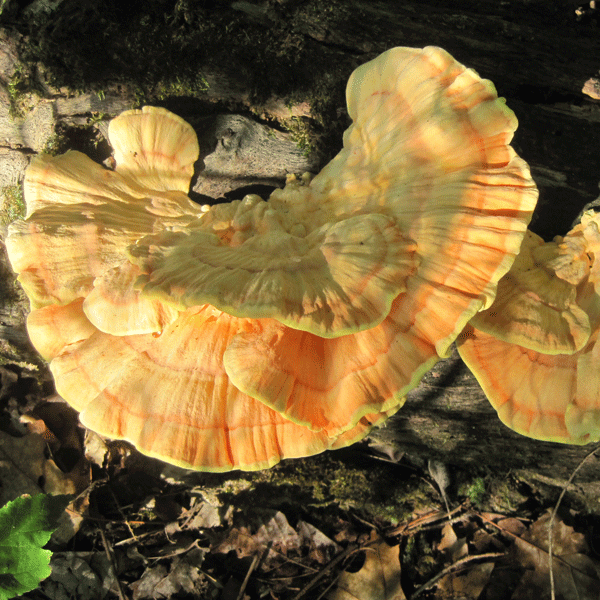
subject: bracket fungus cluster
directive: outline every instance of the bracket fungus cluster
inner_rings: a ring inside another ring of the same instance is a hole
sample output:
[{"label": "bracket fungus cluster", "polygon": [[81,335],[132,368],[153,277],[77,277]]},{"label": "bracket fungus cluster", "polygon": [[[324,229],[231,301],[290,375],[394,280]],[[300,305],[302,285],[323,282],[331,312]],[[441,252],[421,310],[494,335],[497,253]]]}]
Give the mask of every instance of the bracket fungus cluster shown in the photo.
[{"label": "bracket fungus cluster", "polygon": [[[142,452],[184,467],[215,471],[268,468],[283,458],[305,456],[354,443],[403,404],[405,395],[440,358],[477,312],[491,308],[498,284],[515,260],[538,196],[527,166],[509,145],[518,122],[491,85],[440,48],[395,48],[353,71],[346,90],[351,121],[341,152],[314,178],[291,179],[265,201],[256,196],[212,207],[195,205],[187,195],[199,149],[191,126],[165,109],[148,107],[123,113],[111,122],[108,133],[117,166],[110,171],[74,150],[58,157],[36,156],[27,171],[24,186],[28,215],[11,226],[7,246],[11,263],[32,303],[27,325],[32,342],[50,364],[58,392],[79,412],[82,424],[105,436],[129,440]],[[585,320],[567,293],[563,299],[577,324]]]},{"label": "bracket fungus cluster", "polygon": [[500,282],[496,299],[490,308],[477,314],[458,338],[459,353],[476,377],[504,423],[521,434],[538,439],[573,444],[583,444],[600,440],[600,346],[597,342],[600,330],[600,214],[589,210],[567,235],[546,243],[529,230],[520,253],[509,272]]}]

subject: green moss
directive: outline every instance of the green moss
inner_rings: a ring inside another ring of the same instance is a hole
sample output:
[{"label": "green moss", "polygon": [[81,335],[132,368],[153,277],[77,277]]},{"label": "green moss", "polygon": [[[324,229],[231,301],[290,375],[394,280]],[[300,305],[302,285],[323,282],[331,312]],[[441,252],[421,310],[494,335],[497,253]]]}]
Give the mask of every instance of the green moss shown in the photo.
[{"label": "green moss", "polygon": [[[262,116],[263,103],[274,98],[289,104],[304,102],[310,105],[311,118],[295,119],[288,125],[300,147],[308,154],[317,146],[324,159],[331,158],[339,149],[340,134],[347,124],[338,111],[344,106],[344,87],[347,76],[355,65],[342,55],[335,62],[311,41],[305,31],[335,31],[348,16],[349,8],[337,0],[325,7],[317,0],[273,7],[267,2],[263,21],[250,12],[217,3],[186,0],[135,0],[125,3],[103,0],[87,3],[76,0],[61,0],[33,13],[17,3],[10,3],[10,27],[22,36],[19,52],[24,64],[40,65],[48,84],[64,90],[95,92],[101,97],[109,87],[122,86],[134,91],[137,104],[163,103],[175,98],[208,101],[208,73],[218,88],[214,96],[223,98],[221,110],[254,110]],[[35,88],[35,79],[22,68],[15,76],[13,88],[15,98]]]},{"label": "green moss", "polygon": [[422,535],[418,533],[407,538],[406,543],[402,549],[400,560],[403,570],[403,576],[406,574],[410,581],[428,581],[438,570],[434,553],[434,546],[428,536]]},{"label": "green moss", "polygon": [[406,519],[416,510],[435,502],[431,488],[420,478],[409,476],[404,478],[393,468],[370,463],[367,469],[365,465],[339,459],[327,453],[311,458],[284,462],[272,469],[248,475],[241,475],[239,479],[222,481],[220,485],[220,501],[248,510],[251,507],[271,507],[279,509],[286,506],[294,507],[301,506],[306,512],[326,510],[328,514],[333,515],[350,511],[368,522],[396,524]]},{"label": "green moss", "polygon": [[513,514],[521,511],[526,504],[530,503],[534,500],[531,488],[528,484],[508,474],[504,477],[496,477],[489,482],[489,497],[485,504],[495,511],[507,514]]},{"label": "green moss", "polygon": [[304,156],[307,157],[311,155],[316,151],[314,130],[311,128],[309,120],[304,118],[294,116],[282,122],[282,124],[285,130],[291,134],[291,138],[302,151]]},{"label": "green moss", "polygon": [[465,492],[471,503],[476,507],[480,507],[484,499],[486,494],[486,490],[485,481],[482,477],[476,477],[472,482],[466,489]]},{"label": "green moss", "polygon": [[1,193],[1,199],[0,204],[1,208],[0,213],[0,225],[5,226],[13,221],[23,217],[26,211],[23,195],[23,190],[21,184],[18,185],[8,186],[2,189]]},{"label": "green moss", "polygon": [[110,155],[111,152],[105,139],[96,126],[98,122],[105,120],[108,117],[102,113],[92,113],[88,120],[88,125],[69,126],[62,124],[58,124],[54,133],[47,142],[41,152],[56,156],[62,154],[70,150],[78,150],[97,162],[101,162]]},{"label": "green moss", "polygon": [[43,96],[38,83],[31,69],[22,64],[18,64],[8,83],[7,89],[10,108],[9,109],[9,114],[12,119],[22,118],[38,102],[39,98]]},{"label": "green moss", "polygon": [[41,151],[41,153],[56,156],[65,152],[69,149],[68,140],[60,133],[55,131],[53,135],[47,140],[44,146]]}]

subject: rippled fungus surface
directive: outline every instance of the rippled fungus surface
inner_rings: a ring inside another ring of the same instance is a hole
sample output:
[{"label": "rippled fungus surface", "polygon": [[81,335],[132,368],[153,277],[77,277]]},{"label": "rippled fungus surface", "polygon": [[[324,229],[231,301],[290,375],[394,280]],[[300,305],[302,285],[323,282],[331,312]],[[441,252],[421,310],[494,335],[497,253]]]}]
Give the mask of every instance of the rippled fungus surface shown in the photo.
[{"label": "rippled fungus surface", "polygon": [[600,230],[600,215],[590,212],[583,215],[581,222],[565,236],[546,243],[529,231],[521,252],[507,275],[499,282],[497,298],[490,308],[474,317],[458,340],[459,353],[476,377],[504,423],[517,432],[537,439],[574,444],[582,444],[600,440],[600,346],[597,342],[600,331]]},{"label": "rippled fungus surface", "polygon": [[347,104],[352,121],[339,154],[315,177],[292,178],[265,201],[256,196],[210,207],[195,204],[186,196],[199,152],[195,132],[186,122],[164,109],[148,107],[123,113],[112,121],[108,130],[117,167],[110,171],[75,151],[58,157],[36,156],[27,171],[25,180],[26,220],[12,224],[7,244],[11,263],[32,303],[27,327],[33,343],[49,362],[59,393],[80,412],[81,423],[103,435],[129,440],[142,452],[185,467],[216,471],[268,468],[283,458],[304,456],[353,443],[403,405],[406,394],[450,347],[472,316],[493,303],[497,284],[514,262],[538,196],[527,165],[509,145],[518,122],[490,83],[460,64],[441,48],[394,48],[355,70],[347,85]]}]

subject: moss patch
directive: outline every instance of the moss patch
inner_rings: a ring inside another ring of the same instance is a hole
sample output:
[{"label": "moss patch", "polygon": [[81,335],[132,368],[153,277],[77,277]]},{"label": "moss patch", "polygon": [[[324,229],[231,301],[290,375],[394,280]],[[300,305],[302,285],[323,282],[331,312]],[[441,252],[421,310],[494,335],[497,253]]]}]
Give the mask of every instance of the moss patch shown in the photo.
[{"label": "moss patch", "polygon": [[298,517],[307,518],[313,513],[326,514],[334,520],[338,516],[349,512],[370,523],[382,525],[398,524],[420,509],[439,502],[439,498],[428,484],[408,470],[395,465],[379,464],[377,460],[358,458],[349,450],[347,458],[336,453],[326,453],[314,457],[283,462],[272,469],[255,473],[241,473],[238,477],[210,476],[206,483],[206,489],[215,485],[220,501],[248,512],[256,508],[276,508],[287,513],[303,512]]},{"label": "moss patch", "polygon": [[[132,0],[126,3],[107,0],[83,3],[78,0],[63,0],[59,2],[35,2],[24,8],[17,1],[9,1],[2,15],[6,28],[17,32],[21,38],[19,53],[23,64],[40,66],[49,85],[59,89],[100,93],[114,85],[125,85],[134,91],[139,104],[165,102],[174,98],[219,99],[234,110],[253,110],[272,97],[289,104],[306,101],[311,107],[310,142],[303,131],[297,141],[305,148],[315,146],[320,138],[326,144],[335,142],[335,148],[323,150],[324,160],[329,158],[339,150],[340,133],[348,124],[339,111],[344,105],[344,88],[348,75],[356,65],[345,53],[325,48],[314,40],[325,39],[351,18],[346,5],[335,0],[326,7],[316,0],[300,3],[235,3],[235,7],[217,1],[167,0]],[[22,68],[15,76],[13,86],[16,106],[18,97],[34,91],[36,78]],[[212,84],[218,87],[212,96],[208,95]]]},{"label": "moss patch", "polygon": [[22,218],[25,214],[25,205],[23,195],[23,190],[21,185],[14,185],[3,188],[0,193],[0,225],[5,226],[17,219]]}]

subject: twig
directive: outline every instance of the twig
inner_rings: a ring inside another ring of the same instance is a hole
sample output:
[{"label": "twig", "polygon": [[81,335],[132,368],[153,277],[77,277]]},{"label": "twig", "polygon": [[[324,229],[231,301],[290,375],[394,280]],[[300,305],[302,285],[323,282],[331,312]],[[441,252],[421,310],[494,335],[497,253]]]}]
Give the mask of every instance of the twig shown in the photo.
[{"label": "twig", "polygon": [[431,587],[440,579],[444,576],[459,568],[466,564],[480,560],[486,559],[494,559],[504,557],[505,553],[486,553],[484,554],[471,556],[461,559],[444,569],[424,584],[419,587],[411,596],[411,600],[412,600]]},{"label": "twig", "polygon": [[[448,519],[449,515],[443,511],[433,510],[424,515],[420,516],[413,520],[396,527],[390,531],[386,531],[386,536],[391,537],[399,535],[404,535],[412,530],[416,529],[420,531],[429,528],[441,527],[443,524],[439,521],[444,521]],[[461,505],[450,511],[450,516],[454,515],[464,509],[464,505]],[[455,522],[463,519],[463,516],[454,518],[451,522]],[[430,525],[432,527],[426,527]]]},{"label": "twig", "polygon": [[338,582],[344,572],[345,571],[340,571],[334,579],[332,580],[315,600],[321,600],[327,594],[328,594],[331,589],[338,584]]},{"label": "twig", "polygon": [[120,600],[128,600],[125,594],[118,576],[118,572],[115,558],[114,553],[110,544],[103,530],[102,526],[98,527],[102,540],[105,552],[110,564],[115,580],[117,587],[118,593]]},{"label": "twig", "polygon": [[237,595],[236,600],[243,600],[245,590],[249,581],[250,577],[252,573],[255,569],[260,560],[260,556],[258,554],[254,555],[254,556],[251,564],[240,587],[239,591]]},{"label": "twig", "polygon": [[123,519],[126,526],[130,533],[131,537],[135,539],[137,537],[125,515],[122,510],[118,500],[112,488],[109,486],[108,488],[111,494],[116,507],[119,513]]},{"label": "twig", "polygon": [[263,563],[266,559],[268,555],[271,551],[273,545],[273,541],[269,541],[263,552],[259,555],[255,555],[243,581],[241,586],[236,600],[242,600],[244,592],[247,586],[250,577],[253,572],[261,567]]},{"label": "twig", "polygon": [[352,545],[338,555],[333,559],[295,595],[291,600],[299,600],[304,597],[311,588],[329,571],[346,558],[356,551],[366,547],[364,546],[360,546]]},{"label": "twig", "polygon": [[555,600],[555,586],[553,570],[553,537],[555,518],[560,505],[567,490],[577,473],[589,458],[591,458],[600,448],[596,447],[593,451],[586,455],[572,473],[569,479],[564,486],[552,512],[548,530],[548,559],[551,595],[551,600]]}]

